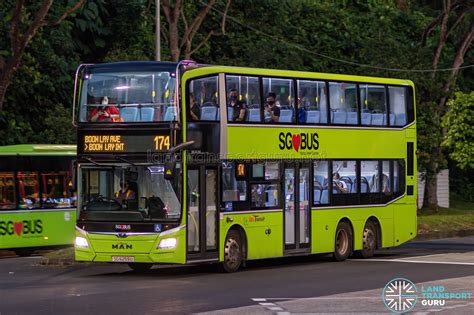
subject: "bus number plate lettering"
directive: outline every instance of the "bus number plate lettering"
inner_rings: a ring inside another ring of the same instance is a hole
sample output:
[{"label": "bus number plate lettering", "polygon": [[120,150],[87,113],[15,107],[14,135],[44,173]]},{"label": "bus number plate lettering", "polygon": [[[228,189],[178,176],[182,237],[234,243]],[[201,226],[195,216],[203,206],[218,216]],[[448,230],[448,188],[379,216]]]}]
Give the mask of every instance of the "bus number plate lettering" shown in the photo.
[{"label": "bus number plate lettering", "polygon": [[135,261],[133,256],[112,256],[112,262],[133,262]]}]

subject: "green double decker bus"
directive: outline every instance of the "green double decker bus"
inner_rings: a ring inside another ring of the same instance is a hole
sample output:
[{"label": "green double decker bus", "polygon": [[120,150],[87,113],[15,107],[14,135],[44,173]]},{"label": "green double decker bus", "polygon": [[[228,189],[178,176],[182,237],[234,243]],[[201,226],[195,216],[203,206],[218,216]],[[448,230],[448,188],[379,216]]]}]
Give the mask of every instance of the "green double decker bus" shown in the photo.
[{"label": "green double decker bus", "polygon": [[77,69],[74,102],[74,120],[78,134],[78,217],[76,226],[75,257],[79,261],[128,263],[133,270],[146,270],[155,264],[219,263],[226,272],[234,272],[248,260],[310,254],[332,253],[339,262],[353,254],[366,258],[373,256],[376,249],[397,246],[416,237],[416,132],[414,84],[407,80],[306,72],[206,65],[199,65],[191,61],[176,62],[123,62],[81,66]]},{"label": "green double decker bus", "polygon": [[72,190],[72,174],[76,151],[76,145],[52,145],[24,144],[21,145],[0,146],[0,249],[9,249],[21,256],[28,256],[36,249],[45,249],[59,246],[74,245],[74,228],[76,220],[76,197]]}]

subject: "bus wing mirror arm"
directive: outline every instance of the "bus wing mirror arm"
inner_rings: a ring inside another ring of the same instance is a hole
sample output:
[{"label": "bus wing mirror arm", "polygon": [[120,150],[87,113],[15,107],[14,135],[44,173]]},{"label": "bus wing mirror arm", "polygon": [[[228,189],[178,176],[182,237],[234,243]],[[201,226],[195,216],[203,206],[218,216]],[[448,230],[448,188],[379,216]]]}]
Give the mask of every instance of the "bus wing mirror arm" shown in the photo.
[{"label": "bus wing mirror arm", "polygon": [[174,156],[174,154],[191,146],[195,143],[192,139],[191,141],[185,142],[181,144],[170,149],[166,156],[166,159],[164,171],[164,178],[168,180],[169,180],[173,179],[174,171],[176,164]]}]

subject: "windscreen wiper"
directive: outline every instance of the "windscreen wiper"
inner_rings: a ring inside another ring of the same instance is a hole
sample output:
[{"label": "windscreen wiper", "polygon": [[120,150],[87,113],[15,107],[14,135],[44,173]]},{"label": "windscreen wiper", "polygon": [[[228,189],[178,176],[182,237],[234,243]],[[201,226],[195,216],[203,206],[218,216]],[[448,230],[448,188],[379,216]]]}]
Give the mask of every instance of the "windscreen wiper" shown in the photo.
[{"label": "windscreen wiper", "polygon": [[129,164],[133,166],[137,166],[135,164],[124,158],[119,156],[114,157],[118,160],[122,161]]},{"label": "windscreen wiper", "polygon": [[105,166],[105,164],[101,164],[95,161],[91,158],[87,157],[84,157],[84,159],[97,166]]}]

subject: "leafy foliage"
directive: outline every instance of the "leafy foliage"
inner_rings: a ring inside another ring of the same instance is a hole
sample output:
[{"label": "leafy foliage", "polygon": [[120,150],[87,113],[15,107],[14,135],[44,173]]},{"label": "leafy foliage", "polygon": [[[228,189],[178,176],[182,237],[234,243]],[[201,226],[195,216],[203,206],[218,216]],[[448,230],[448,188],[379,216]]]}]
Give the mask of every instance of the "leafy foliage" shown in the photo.
[{"label": "leafy foliage", "polygon": [[443,146],[447,147],[450,151],[450,156],[452,160],[456,162],[458,167],[464,170],[470,169],[474,169],[474,114],[474,92],[466,93],[457,92],[454,98],[448,101],[448,111],[444,116],[442,122],[442,126],[448,130],[443,142]]}]

